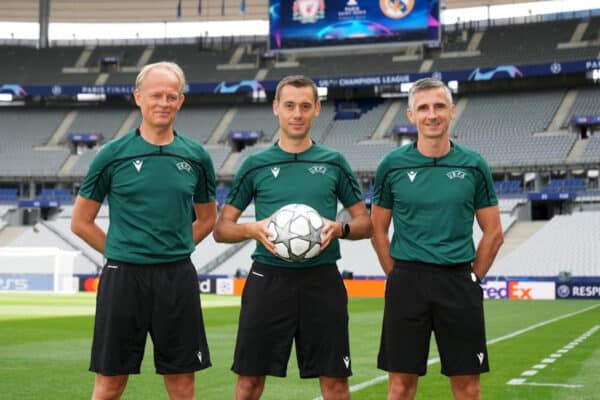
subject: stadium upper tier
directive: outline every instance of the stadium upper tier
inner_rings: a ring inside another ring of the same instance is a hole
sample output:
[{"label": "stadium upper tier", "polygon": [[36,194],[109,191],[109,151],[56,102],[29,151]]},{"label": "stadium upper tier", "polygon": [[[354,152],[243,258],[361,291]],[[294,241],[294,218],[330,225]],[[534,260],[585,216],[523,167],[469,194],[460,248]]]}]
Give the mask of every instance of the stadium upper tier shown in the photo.
[{"label": "stadium upper tier", "polygon": [[3,60],[0,71],[3,83],[27,85],[82,84],[131,84],[139,67],[148,62],[163,60],[177,61],[184,69],[190,82],[232,82],[244,80],[277,80],[286,75],[300,73],[317,78],[427,72],[480,68],[514,64],[519,65],[577,60],[595,59],[600,51],[599,31],[600,17],[562,20],[485,27],[480,30],[467,26],[445,27],[448,31],[442,33],[440,50],[427,51],[419,47],[377,48],[341,53],[305,53],[281,55],[274,59],[264,58],[266,43],[264,37],[249,43],[247,38],[199,38],[194,44],[161,44],[145,45],[132,43],[121,46],[114,45],[55,47],[42,49],[10,45],[0,46],[0,56]]}]

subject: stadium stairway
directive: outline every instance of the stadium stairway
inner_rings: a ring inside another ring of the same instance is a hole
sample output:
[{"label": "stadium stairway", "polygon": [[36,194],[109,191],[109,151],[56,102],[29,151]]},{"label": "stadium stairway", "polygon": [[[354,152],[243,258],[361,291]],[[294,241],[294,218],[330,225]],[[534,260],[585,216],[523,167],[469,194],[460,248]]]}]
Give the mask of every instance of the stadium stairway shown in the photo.
[{"label": "stadium stairway", "polygon": [[544,226],[547,221],[516,221],[505,234],[504,239],[504,243],[500,249],[498,254],[495,260],[500,260],[523,243]]},{"label": "stadium stairway", "polygon": [[121,126],[115,135],[114,138],[115,139],[122,136],[126,133],[130,131],[135,125],[138,119],[141,118],[141,114],[139,110],[137,109],[136,109],[130,112],[130,113]]},{"label": "stadium stairway", "polygon": [[571,43],[579,42],[582,41],[583,36],[588,27],[589,23],[589,22],[585,21],[581,21],[577,26],[570,40]]},{"label": "stadium stairway", "polygon": [[579,161],[580,157],[584,150],[586,146],[587,141],[580,139],[578,139],[574,144],[566,159],[566,164],[576,163]]},{"label": "stadium stairway", "polygon": [[547,129],[549,131],[559,131],[564,126],[563,122],[565,122],[568,118],[578,93],[577,90],[568,90],[563,99],[553,119]]},{"label": "stadium stairway", "polygon": [[7,246],[15,239],[30,228],[26,226],[6,226],[0,232],[0,246]]},{"label": "stadium stairway", "polygon": [[51,137],[47,144],[47,145],[52,146],[57,146],[66,133],[68,132],[73,122],[76,118],[78,114],[77,110],[72,110],[67,113],[62,121]]},{"label": "stadium stairway", "polygon": [[221,138],[222,138],[228,127],[234,118],[237,112],[237,107],[231,107],[224,113],[222,118],[217,125],[211,135],[206,144],[211,145],[218,145]]},{"label": "stadium stairway", "polygon": [[219,171],[218,170],[219,175],[224,175],[226,176],[233,175],[235,172],[238,161],[241,156],[241,152],[231,152],[224,162]]},{"label": "stadium stairway", "polygon": [[382,139],[385,135],[387,133],[393,130],[395,126],[391,126],[393,121],[395,117],[398,112],[405,112],[401,109],[404,102],[398,100],[394,100],[389,106],[372,136],[371,139],[374,140]]},{"label": "stadium stairway", "polygon": [[57,174],[59,177],[63,177],[69,175],[71,172],[79,157],[79,155],[77,154],[71,154],[64,163],[61,167]]}]

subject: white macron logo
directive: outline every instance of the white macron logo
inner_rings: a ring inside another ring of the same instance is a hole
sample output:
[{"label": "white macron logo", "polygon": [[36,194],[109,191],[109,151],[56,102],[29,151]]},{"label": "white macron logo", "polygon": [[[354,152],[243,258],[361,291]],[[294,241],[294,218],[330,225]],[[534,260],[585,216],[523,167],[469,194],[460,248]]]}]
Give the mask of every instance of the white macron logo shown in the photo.
[{"label": "white macron logo", "polygon": [[137,171],[139,173],[142,167],[143,163],[143,161],[141,160],[135,160],[133,163],[133,164]]},{"label": "white macron logo", "polygon": [[407,171],[407,174],[411,182],[412,183],[416,177],[417,173],[418,172],[413,171],[409,171],[408,173]]},{"label": "white macron logo", "polygon": [[198,351],[197,354],[197,358],[198,358],[200,363],[202,363],[202,352]]},{"label": "white macron logo", "polygon": [[350,358],[348,356],[344,356],[346,357],[343,357],[343,360],[346,367],[348,370],[350,363]]},{"label": "white macron logo", "polygon": [[274,177],[277,178],[279,174],[280,170],[280,168],[278,167],[274,167],[270,169],[272,170],[271,171]]},{"label": "white macron logo", "polygon": [[477,353],[476,355],[479,361],[480,365],[484,364],[483,363],[484,357],[484,353]]}]

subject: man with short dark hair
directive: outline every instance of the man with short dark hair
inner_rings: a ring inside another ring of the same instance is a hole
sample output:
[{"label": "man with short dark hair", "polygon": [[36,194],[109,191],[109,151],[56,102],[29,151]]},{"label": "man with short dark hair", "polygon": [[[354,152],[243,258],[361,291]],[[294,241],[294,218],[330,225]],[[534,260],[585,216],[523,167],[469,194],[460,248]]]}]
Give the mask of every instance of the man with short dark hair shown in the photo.
[{"label": "man with short dark hair", "polygon": [[[340,256],[338,238],[361,239],[371,236],[371,223],[357,182],[346,160],[341,153],[313,142],[310,135],[312,120],[319,114],[320,105],[314,81],[304,76],[288,76],[279,83],[272,106],[274,115],[279,118],[279,139],[278,143],[248,157],[237,173],[213,234],[216,240],[222,242],[238,242],[249,239],[257,240],[257,247],[252,257],[254,261],[243,292],[237,340],[232,370],[238,375],[234,396],[234,400],[258,400],[263,392],[266,375],[285,377],[292,344],[294,340],[301,378],[319,378],[323,398],[327,400],[349,400],[348,377],[351,373],[348,327],[347,294],[336,263]],[[303,262],[290,262],[277,257],[267,226],[271,216],[278,208],[291,203],[305,204],[315,209],[324,219],[320,255]],[[242,212],[252,200],[255,204],[256,222],[241,224],[237,222]],[[348,223],[335,222],[338,198],[347,207],[352,218]]]},{"label": "man with short dark hair", "polygon": [[[449,125],[455,114],[451,92],[443,82],[429,77],[415,82],[409,93],[407,115],[418,131],[417,141],[390,152],[377,168],[371,218],[374,229],[372,243],[387,277],[384,315],[378,367],[389,372],[388,400],[413,399],[416,393],[418,377],[426,373],[431,333],[434,332],[441,359],[442,373],[449,376],[452,393],[457,400],[480,399],[480,373],[489,371],[480,280],[486,275],[503,241],[498,204],[490,171],[484,159],[474,151],[449,140]],[[484,233],[476,250],[473,243],[472,230],[474,216]],[[394,233],[390,244],[388,231],[393,218]]]}]

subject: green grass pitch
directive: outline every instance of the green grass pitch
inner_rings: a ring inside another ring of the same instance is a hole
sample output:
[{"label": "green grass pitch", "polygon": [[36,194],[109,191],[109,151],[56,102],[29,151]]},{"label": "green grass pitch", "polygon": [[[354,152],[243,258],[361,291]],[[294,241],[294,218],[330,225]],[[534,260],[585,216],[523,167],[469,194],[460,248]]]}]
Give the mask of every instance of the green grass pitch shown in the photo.
[{"label": "green grass pitch", "polygon": [[[482,375],[483,399],[538,400],[585,400],[600,399],[598,387],[600,364],[600,300],[530,301],[490,300],[485,302],[491,373]],[[90,397],[93,383],[93,374],[87,371],[93,321],[94,296],[89,294],[68,295],[0,293],[0,397],[7,400],[18,399],[85,399]],[[230,370],[240,298],[202,295],[202,299],[213,363],[213,367],[199,373],[196,378],[198,399],[217,400],[231,399],[235,376]],[[387,384],[384,373],[375,367],[383,305],[383,299],[350,299],[350,327],[352,358],[354,374],[350,381],[353,400],[385,399]],[[268,377],[263,400],[313,400],[319,397],[318,380],[299,380],[293,353],[285,379]],[[161,378],[154,373],[150,340],[141,373],[131,377],[123,399],[161,399],[166,397]],[[451,399],[447,379],[440,374],[435,345],[432,345],[428,375],[420,379],[417,399]]]}]

